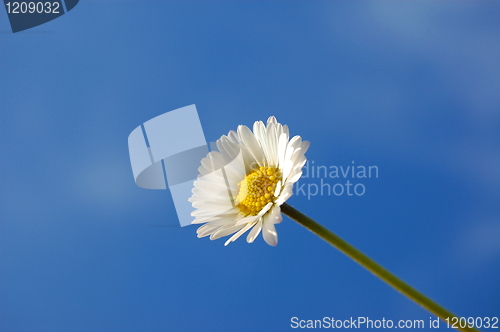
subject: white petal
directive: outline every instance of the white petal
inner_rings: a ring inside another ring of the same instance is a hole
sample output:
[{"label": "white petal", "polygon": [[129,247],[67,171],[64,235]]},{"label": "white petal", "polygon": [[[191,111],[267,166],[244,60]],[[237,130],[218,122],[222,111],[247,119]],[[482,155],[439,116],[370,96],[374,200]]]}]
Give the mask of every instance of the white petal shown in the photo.
[{"label": "white petal", "polygon": [[283,133],[287,134],[286,135],[287,141],[289,138],[289,129],[287,125],[283,125],[282,128]]},{"label": "white petal", "polygon": [[283,162],[285,157],[287,145],[286,135],[283,133],[282,133],[279,138],[278,143],[278,149],[277,153],[278,161],[278,165],[281,169],[282,168]]},{"label": "white petal", "polygon": [[[287,179],[290,173],[294,166],[293,163],[289,159],[285,159],[283,164],[282,167],[283,179]],[[288,156],[288,152],[292,151],[291,149],[286,151]]]},{"label": "white petal", "polygon": [[270,152],[270,147],[268,143],[267,133],[266,128],[262,122],[263,121],[258,121],[254,123],[254,125],[253,130],[254,134],[258,141],[261,147],[264,154],[265,160],[267,165],[272,165],[271,161],[273,157],[271,150]]},{"label": "white petal", "polygon": [[248,127],[240,125],[238,128],[238,133],[241,140],[250,153],[253,157],[261,166],[264,165],[264,155],[262,149],[259,144],[257,140],[252,132]]},{"label": "white petal", "polygon": [[304,155],[304,158],[300,160],[297,161],[297,163],[296,167],[302,168],[305,164],[307,160]]},{"label": "white petal", "polygon": [[280,195],[276,200],[276,205],[280,206],[281,205],[293,195],[293,183],[286,183]]},{"label": "white petal", "polygon": [[230,182],[233,181],[239,182],[240,181],[246,176],[245,161],[243,155],[243,149],[240,149],[237,156],[229,163],[224,167],[224,170],[227,177]]},{"label": "white petal", "polygon": [[212,151],[208,153],[207,157],[203,158],[201,161],[201,165],[208,171],[213,172],[219,169],[227,164],[227,163],[231,161],[225,155],[220,152],[216,151]]},{"label": "white petal", "polygon": [[[220,188],[218,189],[208,185],[209,191],[208,191],[201,189],[200,190],[200,185],[197,185],[197,187],[193,188],[192,193],[193,193],[191,203],[192,201],[192,204],[194,199],[199,200],[215,200],[219,201],[228,199],[228,188]],[[208,193],[213,192],[212,196]]]},{"label": "white petal", "polygon": [[256,216],[248,216],[246,217],[245,217],[236,221],[235,225],[245,225],[245,224],[254,222],[258,217]]},{"label": "white petal", "polygon": [[254,225],[256,224],[254,223],[249,223],[245,226],[226,241],[224,245],[226,246],[230,243],[235,241],[236,240],[249,229]]},{"label": "white petal", "polygon": [[217,200],[210,200],[212,201],[204,200],[198,200],[192,203],[193,208],[197,209],[215,211],[222,211],[224,212],[233,208],[232,204],[231,204],[230,200],[224,199],[226,200],[215,201]]},{"label": "white petal", "polygon": [[247,237],[247,242],[249,243],[253,243],[254,241],[260,233],[261,232],[263,221],[262,223],[262,218],[260,218],[252,229],[249,233]]},{"label": "white petal", "polygon": [[253,126],[253,132],[256,138],[260,144],[262,146],[265,141],[267,138],[265,134],[265,126],[262,121],[256,121]]},{"label": "white petal", "polygon": [[274,224],[273,220],[271,220],[269,216],[266,215],[264,218],[262,231],[263,237],[266,243],[272,246],[276,246],[278,241],[277,233]]},{"label": "white petal", "polygon": [[215,232],[211,234],[210,239],[213,240],[229,235],[240,230],[240,229],[244,227],[244,225],[233,225],[235,224],[231,225],[224,226],[220,228]]},{"label": "white petal", "polygon": [[197,234],[199,238],[209,235],[217,230],[221,227],[222,227],[231,223],[231,220],[227,219],[219,219],[221,220],[212,221],[203,225],[196,230]]},{"label": "white petal", "polygon": [[221,214],[216,215],[211,217],[202,216],[198,217],[197,216],[193,222],[192,220],[192,224],[197,224],[209,222],[214,222],[220,220],[226,220],[228,224],[229,223],[234,223],[234,222],[238,217],[238,210],[237,208],[233,208],[233,209]]},{"label": "white petal", "polygon": [[290,159],[295,166],[297,160],[304,156],[303,150],[299,147],[300,148],[295,148],[292,155],[291,155]]},{"label": "white petal", "polygon": [[292,183],[292,184],[299,180],[302,175],[303,172],[302,172],[301,168],[295,168],[290,174],[287,180],[285,181],[288,183]]},{"label": "white petal", "polygon": [[211,218],[207,217],[200,217],[194,218],[196,219],[192,221],[191,224],[199,224],[208,223],[215,220],[218,220],[218,217],[216,216]]},{"label": "white petal", "polygon": [[222,214],[227,211],[221,210],[213,210],[197,209],[191,213],[191,216],[196,217],[214,217],[218,215]]},{"label": "white petal", "polygon": [[235,131],[231,130],[228,134],[227,136],[229,140],[233,143],[237,145],[241,145],[241,142],[238,135]]},{"label": "white petal", "polygon": [[281,192],[282,188],[282,184],[283,182],[281,180],[277,183],[276,188],[274,194],[275,197],[278,197]]},{"label": "white petal", "polygon": [[[194,224],[210,223],[216,221],[221,220],[221,219],[218,214],[214,216],[200,216],[195,218],[191,223]],[[233,219],[234,221],[234,218]]]},{"label": "white petal", "polygon": [[288,142],[288,147],[291,148],[296,149],[300,147],[301,147],[302,142],[302,138],[300,136],[296,135]]},{"label": "white petal", "polygon": [[221,139],[217,140],[216,145],[217,143],[217,147],[221,153],[228,155],[231,159],[233,159],[237,156],[239,152],[239,148],[238,144],[236,144],[230,141],[230,139],[226,136],[222,136]]},{"label": "white petal", "polygon": [[222,170],[218,169],[220,170],[213,171],[208,168],[201,167],[199,167],[203,169],[199,169],[200,173],[201,173],[196,181],[203,181],[206,183],[215,183],[219,184],[223,187],[224,181],[224,176]]},{"label": "white petal", "polygon": [[301,145],[301,149],[302,149],[304,154],[306,153],[309,148],[310,144],[310,142],[308,141],[303,141]]},{"label": "white petal", "polygon": [[208,223],[202,226],[197,229],[197,237],[200,238],[210,235],[222,226],[222,225]]},{"label": "white petal", "polygon": [[280,206],[275,204],[273,207],[273,209],[269,212],[268,217],[274,224],[281,223],[282,219],[281,209]]},{"label": "white petal", "polygon": [[257,216],[259,217],[264,215],[264,214],[268,212],[273,205],[273,204],[274,203],[270,202],[266,204],[261,210],[258,214]]},{"label": "white petal", "polygon": [[194,182],[195,187],[201,189],[202,191],[214,189],[226,189],[226,185],[223,176],[203,176],[198,179]]},{"label": "white petal", "polygon": [[277,166],[278,164],[278,137],[279,137],[276,132],[276,125],[274,124],[268,124],[267,129],[266,127],[267,147],[269,152],[269,156],[265,156],[268,158],[267,160],[270,166]]},{"label": "white petal", "polygon": [[277,122],[276,118],[274,116],[270,116],[267,121],[267,123],[268,125],[272,123],[272,124],[276,124]]}]

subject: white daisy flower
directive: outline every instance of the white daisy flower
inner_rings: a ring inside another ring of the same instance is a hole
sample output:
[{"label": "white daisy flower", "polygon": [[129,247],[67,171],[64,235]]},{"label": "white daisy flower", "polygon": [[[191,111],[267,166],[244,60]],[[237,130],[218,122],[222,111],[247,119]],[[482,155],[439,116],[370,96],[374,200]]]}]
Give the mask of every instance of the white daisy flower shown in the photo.
[{"label": "white daisy flower", "polygon": [[295,136],[290,140],[288,127],[277,122],[273,116],[268,119],[266,126],[262,121],[254,122],[253,133],[247,126],[239,125],[237,132],[231,131],[219,139],[216,144],[219,151],[211,151],[201,162],[198,179],[194,182],[193,195],[189,200],[195,209],[192,214],[195,219],[192,224],[206,223],[197,230],[198,238],[209,236],[213,240],[233,234],[225,243],[225,246],[237,239],[247,231],[251,229],[247,237],[247,242],[252,243],[261,231],[266,242],[273,246],[277,245],[278,239],[275,224],[282,221],[280,206],[293,194],[293,184],[302,176],[302,168],[306,161],[305,153],[309,146],[309,142],[303,141],[300,136]]}]

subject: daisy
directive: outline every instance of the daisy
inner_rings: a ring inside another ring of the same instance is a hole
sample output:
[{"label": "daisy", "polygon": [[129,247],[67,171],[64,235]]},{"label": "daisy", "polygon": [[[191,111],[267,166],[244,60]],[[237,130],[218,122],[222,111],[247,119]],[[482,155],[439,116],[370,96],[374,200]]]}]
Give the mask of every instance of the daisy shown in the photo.
[{"label": "daisy", "polygon": [[213,240],[233,234],[225,243],[226,246],[248,231],[247,242],[252,243],[261,232],[266,243],[273,246],[277,245],[278,240],[275,224],[280,223],[282,219],[280,206],[293,194],[293,184],[302,176],[302,168],[306,161],[305,153],[309,146],[309,142],[303,141],[300,136],[295,136],[290,140],[288,127],[277,122],[276,118],[271,115],[266,125],[261,121],[254,122],[253,133],[247,126],[239,125],[237,132],[231,131],[216,142],[218,151],[209,152],[207,156],[202,159],[198,178],[194,183],[193,194],[189,200],[195,210],[191,214],[195,219],[192,224],[206,223],[197,229],[198,238],[209,236]]}]

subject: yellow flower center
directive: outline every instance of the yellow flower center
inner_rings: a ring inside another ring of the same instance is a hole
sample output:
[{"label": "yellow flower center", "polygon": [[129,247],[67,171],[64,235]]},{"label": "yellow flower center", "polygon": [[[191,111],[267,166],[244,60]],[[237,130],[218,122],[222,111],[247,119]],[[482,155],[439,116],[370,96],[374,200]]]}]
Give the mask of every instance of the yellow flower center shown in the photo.
[{"label": "yellow flower center", "polygon": [[262,166],[249,172],[243,180],[238,184],[239,190],[236,198],[236,202],[241,214],[245,216],[252,215],[254,216],[258,214],[263,207],[270,202],[273,202],[276,198],[274,195],[277,183],[281,180],[282,176],[277,167],[266,167]]}]

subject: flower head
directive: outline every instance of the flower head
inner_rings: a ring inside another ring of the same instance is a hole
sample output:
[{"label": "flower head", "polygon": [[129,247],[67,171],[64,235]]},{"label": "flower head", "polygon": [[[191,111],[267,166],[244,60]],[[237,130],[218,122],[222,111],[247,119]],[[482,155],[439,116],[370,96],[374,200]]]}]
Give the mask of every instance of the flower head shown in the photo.
[{"label": "flower head", "polygon": [[295,136],[290,140],[288,127],[277,122],[275,117],[270,117],[266,125],[261,121],[254,122],[253,133],[247,126],[239,125],[236,133],[231,130],[227,136],[222,136],[217,142],[218,151],[211,151],[201,162],[198,179],[194,182],[193,195],[189,200],[196,210],[192,214],[195,219],[192,224],[206,223],[197,230],[198,237],[210,236],[211,240],[232,234],[225,244],[232,242],[251,229],[247,237],[247,242],[252,243],[262,230],[264,240],[270,245],[276,246],[278,240],[277,233],[274,225],[282,221],[280,206],[293,194],[293,184],[302,176],[302,168],[306,161],[305,154],[309,146],[309,142],[303,141],[300,136]]}]

